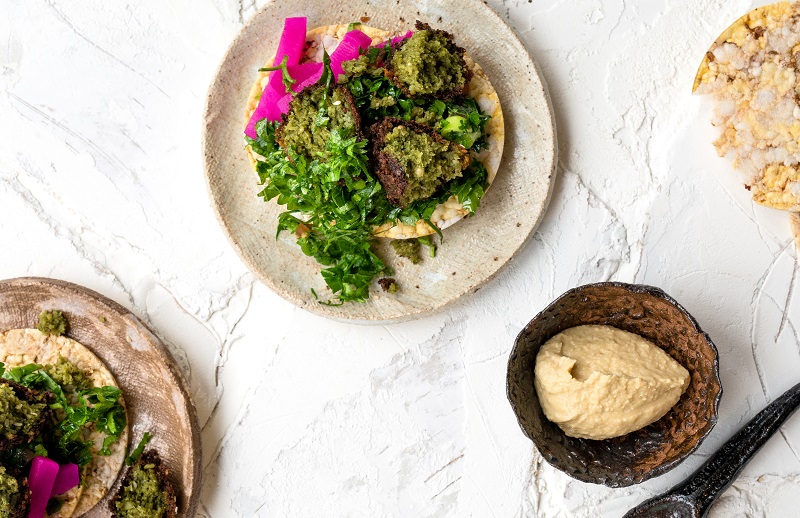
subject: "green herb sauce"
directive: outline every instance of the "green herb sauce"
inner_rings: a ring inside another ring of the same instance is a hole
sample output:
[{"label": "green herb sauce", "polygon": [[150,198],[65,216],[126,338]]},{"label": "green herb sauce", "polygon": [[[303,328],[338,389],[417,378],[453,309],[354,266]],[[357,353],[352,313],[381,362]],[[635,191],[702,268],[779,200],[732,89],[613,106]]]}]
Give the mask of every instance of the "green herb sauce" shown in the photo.
[{"label": "green herb sauce", "polygon": [[409,260],[413,264],[419,264],[422,260],[420,256],[420,242],[416,239],[397,239],[392,240],[391,244],[396,254]]},{"label": "green herb sauce", "polygon": [[68,331],[68,322],[64,314],[61,311],[55,310],[53,311],[44,311],[40,313],[38,320],[37,329],[44,334],[55,336],[62,336]]},{"label": "green herb sauce", "polygon": [[392,57],[392,67],[398,80],[405,85],[412,96],[436,95],[447,91],[463,89],[466,83],[461,56],[451,52],[448,39],[441,34],[426,30],[416,31]]},{"label": "green herb sauce", "polygon": [[330,95],[326,95],[325,88],[309,88],[296,96],[292,102],[285,123],[281,124],[280,135],[283,146],[310,160],[323,154],[331,135],[331,130],[336,129],[345,139],[355,134],[356,130],[354,117],[350,112],[343,95],[335,88]]}]

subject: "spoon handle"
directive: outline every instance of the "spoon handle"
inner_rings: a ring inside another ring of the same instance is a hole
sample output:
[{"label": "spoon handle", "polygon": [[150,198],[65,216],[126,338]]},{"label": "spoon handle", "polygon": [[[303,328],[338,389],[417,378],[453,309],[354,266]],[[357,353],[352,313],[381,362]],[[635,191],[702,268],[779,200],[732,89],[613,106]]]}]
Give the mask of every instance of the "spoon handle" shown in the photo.
[{"label": "spoon handle", "polygon": [[700,515],[704,516],[716,498],[728,488],[752,457],[794,412],[800,405],[800,384],[797,384],[771,403],[760,412],[743,428],[726,443],[696,472],[685,482],[673,489],[670,493],[688,497],[695,501]]}]

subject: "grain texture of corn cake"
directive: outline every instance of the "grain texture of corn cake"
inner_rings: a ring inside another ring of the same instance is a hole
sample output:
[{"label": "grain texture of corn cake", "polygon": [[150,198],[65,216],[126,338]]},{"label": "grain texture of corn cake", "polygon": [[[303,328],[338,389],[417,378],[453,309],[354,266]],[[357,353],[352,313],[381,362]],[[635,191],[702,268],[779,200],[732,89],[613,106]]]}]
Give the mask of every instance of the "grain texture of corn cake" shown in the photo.
[{"label": "grain texture of corn cake", "polygon": [[796,212],[800,211],[800,3],[781,2],[756,9],[745,15],[724,31],[707,52],[695,78],[694,92],[712,95],[716,102],[713,124],[721,129],[721,135],[714,143],[719,155],[732,158],[735,169],[744,175],[745,187],[751,191],[754,201],[768,207]]}]

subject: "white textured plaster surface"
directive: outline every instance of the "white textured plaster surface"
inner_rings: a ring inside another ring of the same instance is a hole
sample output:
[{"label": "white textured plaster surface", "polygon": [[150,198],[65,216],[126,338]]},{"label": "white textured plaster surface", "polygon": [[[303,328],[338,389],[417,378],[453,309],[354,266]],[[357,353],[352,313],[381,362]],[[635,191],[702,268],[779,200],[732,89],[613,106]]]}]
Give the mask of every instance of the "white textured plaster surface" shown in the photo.
[{"label": "white textured plaster surface", "polygon": [[[540,227],[518,258],[487,286],[442,313],[410,323],[366,328],[331,322],[294,308],[254,280],[226,242],[209,205],[201,170],[200,131],[205,91],[230,40],[263,2],[201,0],[86,2],[59,0],[0,0],[0,277],[53,276],[86,285],[129,307],[164,339],[189,379],[203,429],[205,478],[200,517],[365,516],[619,517],[627,508],[683,479],[762,406],[800,379],[800,274],[785,215],[753,205],[714,152],[705,102],[689,95],[694,72],[707,47],[730,22],[757,4],[742,0],[489,0],[521,37],[548,81],[558,124],[560,166],[551,205]],[[504,393],[505,365],[514,337],[527,321],[560,293],[579,284],[605,280],[647,283],[662,287],[691,311],[720,348],[724,392],[718,426],[697,453],[671,473],[634,488],[611,490],[574,481],[544,463],[518,428]],[[712,516],[794,516],[800,491],[800,418],[795,417],[763,449],[712,511]]]}]

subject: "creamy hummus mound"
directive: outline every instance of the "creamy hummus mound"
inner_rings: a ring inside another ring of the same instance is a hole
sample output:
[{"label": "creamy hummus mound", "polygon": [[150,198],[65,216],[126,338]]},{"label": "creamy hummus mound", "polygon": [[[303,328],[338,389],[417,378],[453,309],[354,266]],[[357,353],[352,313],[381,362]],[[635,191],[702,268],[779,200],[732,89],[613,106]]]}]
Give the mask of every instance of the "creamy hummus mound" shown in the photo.
[{"label": "creamy hummus mound", "polygon": [[649,425],[665,415],[676,403],[689,384],[690,376],[687,370],[656,345],[638,335],[609,326],[586,325],[570,328],[554,336],[542,346],[536,358],[535,371],[535,388],[545,416],[560,427],[568,436],[599,440],[621,436]]}]

